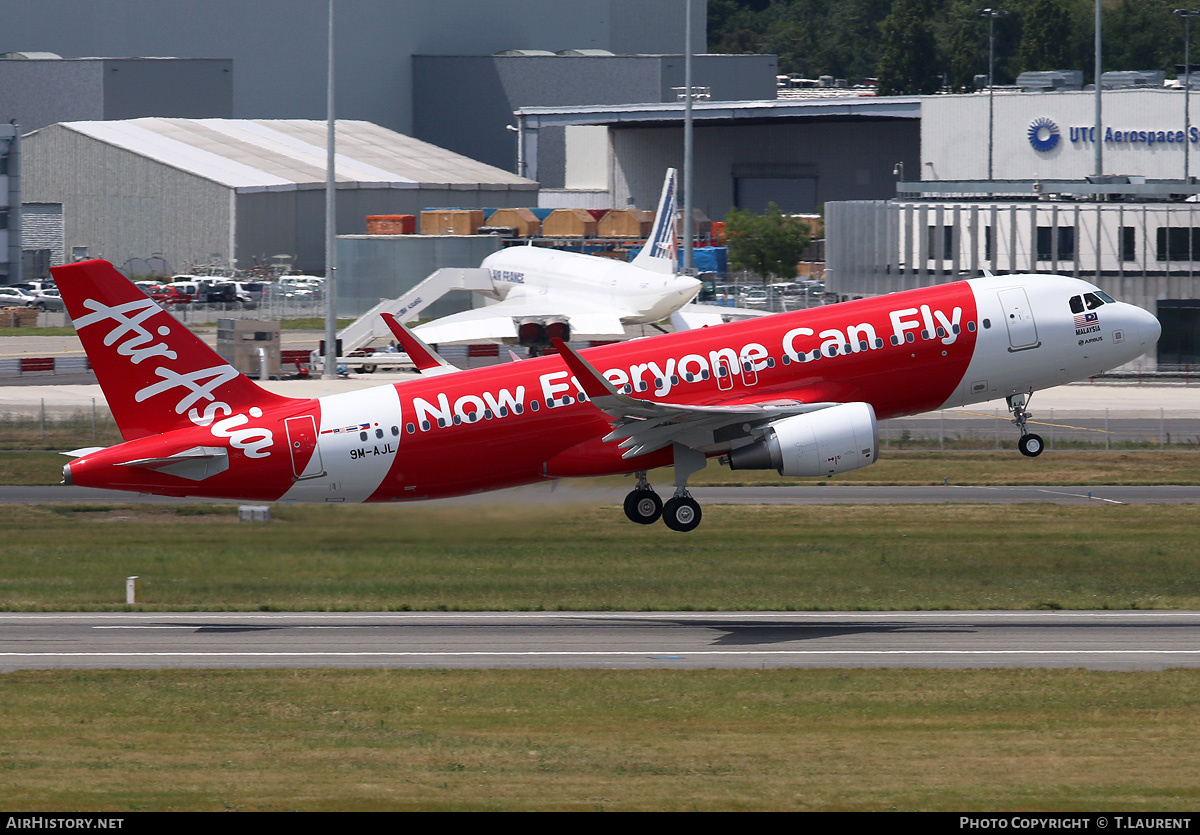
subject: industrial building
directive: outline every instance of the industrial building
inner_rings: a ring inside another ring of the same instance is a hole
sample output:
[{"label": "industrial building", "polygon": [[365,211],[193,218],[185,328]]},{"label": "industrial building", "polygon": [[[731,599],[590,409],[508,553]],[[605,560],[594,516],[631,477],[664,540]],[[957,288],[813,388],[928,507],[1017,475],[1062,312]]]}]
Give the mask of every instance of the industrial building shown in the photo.
[{"label": "industrial building", "polygon": [[22,261],[20,211],[21,200],[20,179],[20,153],[21,137],[17,127],[10,124],[0,124],[0,285],[15,283],[20,280]]},{"label": "industrial building", "polygon": [[[75,122],[52,125],[24,138],[24,201],[60,208],[66,258],[101,257],[121,266],[128,261],[161,256],[178,273],[208,264],[244,269],[270,262],[274,255],[289,254],[300,272],[324,271],[325,122],[301,120],[243,120],[147,118],[112,122]],[[337,131],[338,229],[364,231],[366,215],[415,214],[427,206],[496,207],[524,206],[536,202],[537,183],[366,122],[339,121]]]},{"label": "industrial building", "polygon": [[[450,102],[493,91],[484,78],[464,86],[460,75],[423,74],[420,86],[415,81],[419,63],[414,56],[490,56],[510,50],[607,52],[619,55],[681,55],[685,42],[685,0],[592,0],[564,5],[560,0],[529,0],[503,4],[483,0],[425,3],[390,3],[341,0],[334,5],[335,86],[338,118],[370,122],[490,162],[487,157],[424,134],[416,103],[440,98]],[[70,58],[90,56],[170,56],[185,59],[233,60],[233,113],[140,112],[118,116],[228,116],[239,119],[325,119],[328,4],[325,0],[208,0],[199,13],[196,4],[179,0],[96,0],[70,4],[0,0],[0,52],[42,51]],[[511,121],[511,111],[492,122],[490,109],[462,140],[477,144],[482,136],[506,151],[505,168],[514,169],[516,141],[504,125]],[[692,40],[699,52],[706,42],[706,3],[693,0]],[[571,100],[518,97],[516,104],[590,104],[594,99]],[[552,93],[558,86],[553,74],[542,81]],[[0,106],[0,122],[15,118]],[[74,115],[71,120],[113,117]]]},{"label": "industrial building", "polygon": [[1183,89],[1143,88],[1102,90],[1102,122],[1096,125],[1094,91],[1023,92],[1018,90],[922,98],[919,174],[910,168],[892,200],[833,202],[826,205],[827,287],[842,296],[872,295],[979,275],[984,268],[994,273],[1043,272],[1083,277],[1116,297],[1155,312],[1165,326],[1156,359],[1163,368],[1200,362],[1200,190],[1193,172],[1200,163],[1200,128],[1185,128],[1185,95]]},{"label": "industrial building", "polygon": [[[692,108],[695,127],[695,178],[694,207],[713,219],[722,219],[732,206],[761,213],[771,201],[788,213],[813,213],[830,200],[885,199],[894,194],[896,164],[914,167],[919,162],[922,100],[918,97],[873,97],[846,91],[832,98],[696,102]],[[547,180],[546,166],[563,165],[565,186],[560,190],[543,188],[539,198],[543,206],[580,206],[594,208],[653,207],[665,168],[683,166],[684,104],[676,103],[523,108],[516,113],[521,137],[521,166],[528,178]],[[552,128],[565,131],[566,153],[562,160],[543,153],[541,135]]]},{"label": "industrial building", "polygon": [[23,134],[59,122],[133,119],[140,117],[233,118],[233,61],[227,58],[194,59],[182,58],[64,58],[52,53],[0,53],[0,122],[16,122]]},{"label": "industrial building", "polygon": [[[543,161],[535,176],[520,168],[516,112],[530,107],[597,107],[635,103],[678,103],[684,87],[684,55],[619,55],[603,50],[566,50],[557,54],[549,51],[514,49],[495,55],[415,55],[413,61],[414,116],[413,135],[479,160],[539,180],[543,188],[566,187],[565,125],[545,123],[538,132],[538,155]],[[773,55],[698,55],[693,57],[693,84],[708,100],[745,101],[775,98],[778,58]],[[696,41],[699,51],[703,51],[703,40]]]}]

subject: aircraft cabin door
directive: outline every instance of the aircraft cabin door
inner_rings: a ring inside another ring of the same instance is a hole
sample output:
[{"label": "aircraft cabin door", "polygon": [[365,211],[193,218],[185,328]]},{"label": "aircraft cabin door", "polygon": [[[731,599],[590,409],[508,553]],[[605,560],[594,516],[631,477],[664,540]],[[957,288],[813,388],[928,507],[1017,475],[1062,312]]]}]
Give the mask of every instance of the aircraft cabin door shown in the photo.
[{"label": "aircraft cabin door", "polygon": [[1036,325],[1026,291],[1021,287],[998,290],[998,296],[1004,315],[1010,341],[1009,352],[1032,349],[1040,346]]},{"label": "aircraft cabin door", "polygon": [[294,480],[301,480],[319,477],[325,475],[318,445],[315,420],[312,414],[298,417],[288,418],[285,423],[293,469]]}]

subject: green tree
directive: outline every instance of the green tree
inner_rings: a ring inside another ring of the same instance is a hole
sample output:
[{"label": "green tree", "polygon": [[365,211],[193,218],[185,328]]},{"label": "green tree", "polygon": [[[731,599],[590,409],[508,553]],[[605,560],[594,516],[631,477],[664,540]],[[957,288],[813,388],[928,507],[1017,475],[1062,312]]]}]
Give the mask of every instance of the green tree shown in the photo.
[{"label": "green tree", "polygon": [[752,271],[764,279],[773,276],[790,279],[796,276],[796,266],[811,240],[809,226],[804,220],[783,214],[775,203],[770,203],[765,214],[759,215],[736,208],[731,209],[725,219],[730,267]]},{"label": "green tree", "polygon": [[[1163,70],[1171,77],[1175,76],[1175,66],[1184,64],[1184,22],[1172,12],[1179,7],[1195,8],[1194,4],[1185,4],[1164,0],[1122,0],[1113,7],[1105,9],[1102,25],[1104,70]],[[1193,40],[1189,56],[1193,65],[1200,63],[1200,50],[1196,47],[1200,39],[1200,27],[1194,19],[1190,30]]]},{"label": "green tree", "polygon": [[879,95],[916,94],[930,94],[936,92],[941,85],[938,50],[932,24],[933,4],[928,0],[895,0],[890,13],[880,24],[880,44],[878,64]]},{"label": "green tree", "polygon": [[1080,29],[1072,15],[1072,4],[1061,0],[1028,0],[1021,15],[1023,28],[1018,55],[1019,64],[1023,71],[1034,71],[1082,68],[1079,55],[1073,47]]}]

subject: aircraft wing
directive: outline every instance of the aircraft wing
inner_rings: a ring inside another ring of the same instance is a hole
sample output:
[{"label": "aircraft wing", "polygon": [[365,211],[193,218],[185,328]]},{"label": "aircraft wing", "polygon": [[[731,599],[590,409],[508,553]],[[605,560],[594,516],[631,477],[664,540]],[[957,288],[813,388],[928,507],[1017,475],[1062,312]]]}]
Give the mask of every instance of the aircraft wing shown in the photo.
[{"label": "aircraft wing", "polygon": [[572,338],[619,339],[626,335],[619,312],[562,308],[543,296],[529,296],[509,299],[490,305],[437,319],[414,328],[414,332],[428,344],[475,343],[513,343],[517,342],[519,322],[528,319],[561,319],[569,322]]},{"label": "aircraft wing", "polygon": [[728,307],[700,304],[693,302],[681,308],[671,315],[670,319],[676,331],[692,330],[736,320],[769,315],[768,311],[745,308]]},{"label": "aircraft wing", "polygon": [[[554,340],[554,344],[592,403],[611,417],[613,430],[603,439],[607,441],[620,440],[619,447],[624,450],[622,458],[633,458],[676,443],[696,449],[711,451],[722,446],[722,441],[745,436],[756,426],[785,417],[816,411],[838,405],[838,401],[801,402],[790,398],[753,403],[742,402],[711,406],[693,406],[640,399],[620,392],[584,358],[560,340]],[[729,434],[729,438],[722,439],[722,430],[739,425],[749,427]]]}]

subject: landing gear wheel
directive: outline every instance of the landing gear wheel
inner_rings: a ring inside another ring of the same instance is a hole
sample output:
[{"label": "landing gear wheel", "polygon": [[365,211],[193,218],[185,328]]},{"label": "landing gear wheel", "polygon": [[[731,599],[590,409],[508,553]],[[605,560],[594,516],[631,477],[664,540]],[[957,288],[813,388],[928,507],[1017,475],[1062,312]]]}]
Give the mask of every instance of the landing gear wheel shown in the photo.
[{"label": "landing gear wheel", "polygon": [[1027,457],[1036,457],[1041,454],[1044,448],[1044,443],[1042,438],[1038,435],[1030,433],[1022,436],[1019,441],[1018,446],[1020,452]]},{"label": "landing gear wheel", "polygon": [[628,494],[624,502],[624,510],[627,518],[636,523],[647,525],[652,524],[659,519],[663,511],[663,501],[652,489],[635,489]]},{"label": "landing gear wheel", "polygon": [[667,501],[663,509],[662,518],[667,527],[675,531],[686,532],[695,529],[699,524],[702,517],[701,508],[695,500],[689,497],[676,497]]}]

